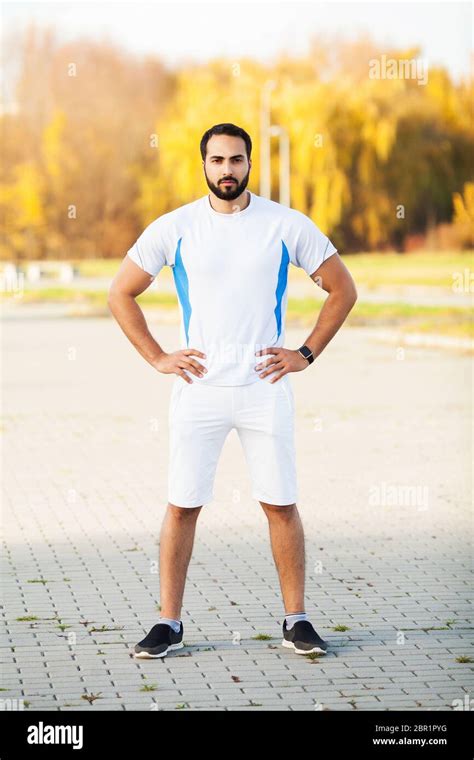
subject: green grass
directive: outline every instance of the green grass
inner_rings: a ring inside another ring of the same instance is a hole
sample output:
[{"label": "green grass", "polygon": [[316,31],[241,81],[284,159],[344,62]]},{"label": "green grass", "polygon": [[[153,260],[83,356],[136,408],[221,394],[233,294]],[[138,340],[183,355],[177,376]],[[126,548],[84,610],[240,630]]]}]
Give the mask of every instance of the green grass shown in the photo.
[{"label": "green grass", "polygon": [[[372,253],[346,254],[342,251],[342,257],[358,284],[373,287],[400,285],[410,285],[451,287],[453,282],[453,273],[473,266],[472,251],[423,252],[406,254],[391,253]],[[80,276],[89,277],[114,277],[124,257],[110,259],[88,259],[67,261],[78,268]],[[164,267],[158,278],[171,278],[171,272],[168,267]],[[303,270],[292,267],[291,271],[294,276],[308,277]]]},{"label": "green grass", "polygon": [[[470,308],[460,307],[416,305],[399,302],[377,303],[357,301],[347,318],[345,325],[352,326],[387,327],[394,327],[405,332],[435,333],[459,337],[472,337],[473,325]],[[314,323],[318,312],[313,298],[295,299],[288,298],[287,316],[288,320],[294,319],[303,321],[307,325]]]},{"label": "green grass", "polygon": [[87,277],[113,277],[120,266],[123,256],[122,258],[104,259],[96,259],[72,260],[68,262],[77,268],[80,276]]},{"label": "green grass", "polygon": [[[345,322],[347,326],[394,327],[407,332],[436,333],[456,337],[471,337],[473,330],[471,311],[466,307],[415,305],[401,302],[379,303],[366,302],[358,300]],[[58,287],[24,291],[22,303],[69,303],[72,309],[78,305],[87,305],[105,315],[110,315],[107,303],[107,293],[103,291],[92,291],[84,290],[71,292],[69,288]],[[298,299],[288,298],[287,317],[288,321],[294,320],[309,326],[315,323],[321,305],[311,297]],[[136,299],[139,304],[146,307],[170,310],[178,310],[177,296],[172,293],[159,293],[145,292]]]},{"label": "green grass", "polygon": [[[107,309],[107,291],[103,290],[74,289],[68,287],[57,286],[52,287],[33,289],[25,289],[21,297],[17,297],[13,300],[24,303],[70,303],[72,306],[76,304],[88,304]],[[154,305],[166,308],[176,308],[178,304],[177,297],[174,293],[155,293],[150,291],[146,291],[137,298],[137,302],[149,305]],[[9,301],[13,297],[9,295]]]},{"label": "green grass", "polygon": [[[376,253],[342,254],[343,260],[358,284],[373,288],[382,286],[409,285],[447,287],[451,288],[453,281],[453,274],[473,266],[472,251],[434,252],[404,254],[392,253]],[[113,276],[119,267],[122,259],[110,259],[108,260],[87,260],[75,262],[82,276]],[[171,271],[165,266],[158,277],[171,277]],[[291,272],[307,278],[305,271],[292,267]]]},{"label": "green grass", "polygon": [[[358,285],[370,287],[405,285],[439,286],[452,291],[453,273],[472,268],[472,254],[455,252],[438,254],[362,254],[345,256],[344,259]],[[387,303],[375,303],[359,300],[348,316],[345,324],[349,326],[393,327],[405,332],[432,333],[455,337],[472,337],[472,320],[469,308],[458,306],[431,306],[407,304],[397,300]],[[110,314],[107,304],[107,290],[74,289],[59,285],[52,287],[26,289],[21,297],[15,298],[9,293],[3,298],[26,304],[58,303],[69,304],[73,316],[75,307],[89,307],[92,313],[106,316]],[[311,297],[297,298],[289,297],[288,302],[287,318],[309,326],[315,323],[321,304]],[[178,311],[177,295],[173,292],[156,292],[149,290],[137,297],[137,302],[144,307]],[[93,276],[114,273],[121,260],[90,260],[78,262],[82,274]],[[292,266],[291,277],[307,278],[306,273]],[[171,277],[171,272],[165,267],[159,277]]]},{"label": "green grass", "polygon": [[404,285],[434,286],[452,289],[453,281],[453,274],[473,266],[472,252],[467,251],[462,253],[457,251],[438,253],[433,252],[405,254],[389,253],[385,254],[375,253],[350,254],[342,256],[344,262],[358,285],[364,285],[371,288]]}]

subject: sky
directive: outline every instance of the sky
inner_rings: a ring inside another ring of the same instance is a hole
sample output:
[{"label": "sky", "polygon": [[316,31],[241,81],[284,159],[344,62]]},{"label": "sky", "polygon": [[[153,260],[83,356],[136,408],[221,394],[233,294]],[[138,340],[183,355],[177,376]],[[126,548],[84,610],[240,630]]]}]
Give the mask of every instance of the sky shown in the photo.
[{"label": "sky", "polygon": [[421,56],[429,65],[444,64],[455,81],[469,73],[472,62],[472,5],[468,2],[411,2],[407,0],[367,2],[287,2],[240,0],[221,0],[215,3],[174,1],[169,2],[90,2],[86,0],[63,2],[2,2],[3,28],[5,32],[22,29],[33,19],[42,24],[50,24],[58,30],[58,39],[66,41],[85,36],[95,39],[112,41],[137,55],[154,53],[170,66],[193,60],[201,62],[221,56],[237,59],[248,55],[268,63],[283,51],[295,55],[305,55],[310,37],[321,35],[330,40],[340,38],[351,40],[369,33],[375,42],[391,47],[422,46]]}]

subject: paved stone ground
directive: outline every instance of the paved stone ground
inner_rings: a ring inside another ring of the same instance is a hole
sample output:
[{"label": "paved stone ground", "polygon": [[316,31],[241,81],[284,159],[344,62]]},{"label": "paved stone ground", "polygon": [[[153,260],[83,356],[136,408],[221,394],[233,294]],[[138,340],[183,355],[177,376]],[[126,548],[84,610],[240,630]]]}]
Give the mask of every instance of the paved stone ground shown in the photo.
[{"label": "paved stone ground", "polygon": [[[295,393],[300,511],[306,534],[306,601],[313,624],[331,645],[327,656],[311,659],[281,648],[282,602],[264,512],[252,498],[243,454],[235,431],[227,439],[218,468],[214,502],[202,508],[184,600],[183,619],[187,648],[156,662],[131,659],[130,649],[156,621],[159,600],[157,540],[166,505],[167,447],[167,409],[172,378],[156,373],[137,354],[111,319],[47,319],[39,317],[10,319],[4,324],[4,507],[2,689],[0,707],[15,699],[31,710],[204,710],[394,710],[451,710],[468,706],[473,687],[473,648],[469,598],[470,398],[471,362],[469,355],[382,344],[362,330],[343,328],[310,371],[291,375]],[[176,350],[177,325],[155,325],[150,315],[152,329],[166,350]],[[286,346],[300,345],[308,329],[287,329]]]}]

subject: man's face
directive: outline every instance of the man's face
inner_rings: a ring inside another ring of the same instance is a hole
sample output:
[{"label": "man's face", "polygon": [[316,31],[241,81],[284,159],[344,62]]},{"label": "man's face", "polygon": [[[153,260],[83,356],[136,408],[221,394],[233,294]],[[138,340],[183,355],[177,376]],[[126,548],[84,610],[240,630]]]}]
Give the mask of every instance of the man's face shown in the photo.
[{"label": "man's face", "polygon": [[212,135],[207,144],[206,158],[203,167],[207,184],[210,190],[219,198],[225,200],[233,200],[240,196],[247,186],[251,167],[251,162],[247,158],[245,141],[241,138],[228,135]]}]

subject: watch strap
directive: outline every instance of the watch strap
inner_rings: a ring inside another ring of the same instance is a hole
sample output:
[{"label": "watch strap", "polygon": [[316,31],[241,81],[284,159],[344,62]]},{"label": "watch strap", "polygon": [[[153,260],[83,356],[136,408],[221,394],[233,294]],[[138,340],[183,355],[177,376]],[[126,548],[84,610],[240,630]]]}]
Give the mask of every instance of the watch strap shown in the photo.
[{"label": "watch strap", "polygon": [[314,361],[314,357],[312,352],[309,348],[308,346],[304,345],[298,349],[298,351],[309,363],[310,364]]}]

